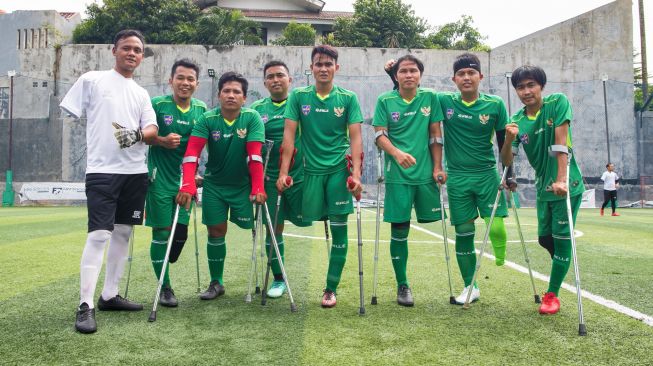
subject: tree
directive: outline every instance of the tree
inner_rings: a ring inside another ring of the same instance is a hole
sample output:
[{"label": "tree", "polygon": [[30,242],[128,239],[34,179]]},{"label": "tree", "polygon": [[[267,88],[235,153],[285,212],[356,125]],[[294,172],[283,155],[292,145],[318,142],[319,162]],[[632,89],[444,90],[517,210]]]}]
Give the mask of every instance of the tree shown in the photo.
[{"label": "tree", "polygon": [[448,23],[435,28],[435,32],[429,34],[426,40],[427,48],[480,51],[489,51],[490,47],[481,42],[488,37],[484,37],[477,28],[473,27],[473,20],[471,16],[464,15],[456,22]]},{"label": "tree", "polygon": [[283,29],[281,38],[272,41],[272,44],[286,46],[312,46],[315,44],[316,34],[316,30],[309,24],[300,24],[292,21]]},{"label": "tree", "polygon": [[261,23],[247,19],[239,10],[230,10],[213,7],[210,11],[198,19],[196,27],[196,33],[193,42],[184,42],[187,43],[193,43],[219,45],[233,45],[237,44],[254,45],[259,45],[263,44],[260,34]]},{"label": "tree", "polygon": [[362,47],[424,48],[424,34],[428,29],[428,24],[424,19],[417,17],[410,4],[405,4],[400,0],[356,0],[354,4],[354,15],[350,18],[338,18],[334,26],[334,38],[336,43],[341,46]]}]

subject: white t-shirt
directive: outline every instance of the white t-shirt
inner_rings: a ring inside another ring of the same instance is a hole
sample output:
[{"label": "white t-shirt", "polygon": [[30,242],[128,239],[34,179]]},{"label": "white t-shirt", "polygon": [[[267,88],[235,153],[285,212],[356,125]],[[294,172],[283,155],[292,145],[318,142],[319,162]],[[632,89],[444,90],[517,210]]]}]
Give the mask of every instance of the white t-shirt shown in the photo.
[{"label": "white t-shirt", "polygon": [[602,174],[601,178],[604,182],[604,190],[612,191],[616,190],[616,182],[619,178],[617,174],[613,171],[613,172],[606,171]]},{"label": "white t-shirt", "polygon": [[124,127],[131,129],[145,128],[150,125],[157,125],[156,116],[151,104],[149,94],[131,78],[126,78],[116,71],[113,69],[104,71],[93,71],[83,74],[75,83],[65,96],[59,107],[79,119],[85,110],[87,118],[86,134],[87,150],[87,162],[86,173],[135,174],[147,172],[146,157],[147,145],[141,141],[128,148],[120,149],[117,141],[114,136],[114,128],[111,122],[116,122]]}]

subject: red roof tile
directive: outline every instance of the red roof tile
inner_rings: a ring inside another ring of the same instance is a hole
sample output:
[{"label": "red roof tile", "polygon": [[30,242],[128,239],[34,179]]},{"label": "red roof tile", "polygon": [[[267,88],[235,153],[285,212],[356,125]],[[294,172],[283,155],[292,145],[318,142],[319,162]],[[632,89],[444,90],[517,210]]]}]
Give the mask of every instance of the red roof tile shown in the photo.
[{"label": "red roof tile", "polygon": [[60,16],[61,16],[66,19],[67,19],[71,18],[77,14],[79,14],[76,12],[58,12]]},{"label": "red roof tile", "polygon": [[241,9],[236,9],[241,11],[246,17],[255,18],[274,18],[297,19],[311,19],[334,20],[338,17],[349,17],[353,16],[353,12],[324,11],[312,13],[311,12],[291,11],[269,10]]}]

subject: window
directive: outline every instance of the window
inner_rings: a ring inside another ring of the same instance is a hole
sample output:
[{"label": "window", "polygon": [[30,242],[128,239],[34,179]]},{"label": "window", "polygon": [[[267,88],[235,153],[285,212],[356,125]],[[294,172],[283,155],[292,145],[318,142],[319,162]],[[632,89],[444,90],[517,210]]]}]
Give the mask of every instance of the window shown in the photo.
[{"label": "window", "polygon": [[45,28],[44,37],[45,38],[44,45],[45,48],[48,48],[48,28]]},{"label": "window", "polygon": [[21,30],[18,30],[17,43],[17,48],[20,49],[21,49]]},{"label": "window", "polygon": [[0,118],[5,119],[9,118],[9,88],[5,87],[0,87]]},{"label": "window", "polygon": [[34,29],[31,29],[31,48],[37,48],[38,46],[38,41],[37,36],[38,36]]},{"label": "window", "polygon": [[23,31],[24,38],[23,36],[24,47],[22,48],[27,49],[28,47],[28,31],[29,30],[25,29]]},{"label": "window", "polygon": [[263,44],[264,45],[268,45],[268,29],[266,28],[261,28],[261,37]]}]

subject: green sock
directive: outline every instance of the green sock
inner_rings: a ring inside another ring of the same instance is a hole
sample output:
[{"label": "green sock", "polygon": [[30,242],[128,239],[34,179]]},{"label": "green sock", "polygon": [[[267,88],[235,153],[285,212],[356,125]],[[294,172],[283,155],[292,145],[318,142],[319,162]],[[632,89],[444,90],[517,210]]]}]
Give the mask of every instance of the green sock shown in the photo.
[{"label": "green sock", "polygon": [[[506,253],[507,235],[503,217],[495,217],[492,224],[492,226],[490,229],[489,238],[491,242],[494,252],[495,258],[495,262],[497,266],[502,266],[505,261]],[[486,226],[489,224],[489,217],[483,219],[485,220]]]},{"label": "green sock", "polygon": [[[162,269],[167,247],[167,242],[170,234],[170,230],[160,230],[152,229],[152,239],[150,249],[150,255],[152,266],[153,266],[157,281],[160,279],[161,271]],[[164,275],[163,286],[170,286],[169,273],[169,262]]]},{"label": "green sock", "polygon": [[223,277],[224,267],[226,255],[226,245],[224,237],[210,237],[209,235],[207,245],[207,253],[209,269],[211,278],[211,282],[216,281],[223,285]]},{"label": "green sock", "polygon": [[571,240],[567,235],[566,237],[553,235],[554,247],[554,255],[552,261],[552,265],[549,286],[547,292],[554,292],[558,297],[559,290],[564,279],[570,267],[571,255]]},{"label": "green sock", "polygon": [[331,291],[336,292],[346,260],[348,243],[347,230],[347,215],[336,215],[330,218],[330,228],[332,236],[332,243],[326,283],[326,289]]},{"label": "green sock", "polygon": [[393,266],[398,287],[402,285],[408,286],[407,275],[408,246],[407,241],[410,225],[396,224],[392,223],[391,228],[390,253]]},{"label": "green sock", "polygon": [[[271,269],[275,279],[280,278],[282,279],[282,275],[281,268],[278,261],[276,253],[273,248],[272,250]],[[284,259],[284,243],[282,234],[276,234],[275,237],[277,241],[282,262]],[[266,252],[269,256],[271,245],[271,238],[268,232],[266,235]]]},{"label": "green sock", "polygon": [[474,244],[475,227],[473,222],[469,222],[455,226],[456,237],[455,244],[456,257],[458,265],[466,287],[470,285],[472,281],[476,264],[476,256]]}]

